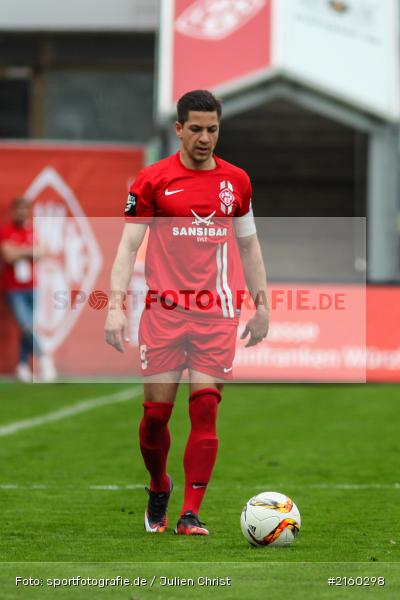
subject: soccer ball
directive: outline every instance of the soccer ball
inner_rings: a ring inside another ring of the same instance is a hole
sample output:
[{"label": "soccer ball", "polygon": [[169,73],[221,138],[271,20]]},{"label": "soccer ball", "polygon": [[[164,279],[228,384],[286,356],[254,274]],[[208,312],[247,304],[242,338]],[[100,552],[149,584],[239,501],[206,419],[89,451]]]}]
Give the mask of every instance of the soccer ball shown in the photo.
[{"label": "soccer ball", "polygon": [[241,528],[244,536],[251,545],[258,546],[286,546],[291,544],[298,533],[301,526],[301,520],[299,511],[297,507],[291,499],[285,495],[275,492],[263,492],[251,498],[245,505],[241,514]]}]

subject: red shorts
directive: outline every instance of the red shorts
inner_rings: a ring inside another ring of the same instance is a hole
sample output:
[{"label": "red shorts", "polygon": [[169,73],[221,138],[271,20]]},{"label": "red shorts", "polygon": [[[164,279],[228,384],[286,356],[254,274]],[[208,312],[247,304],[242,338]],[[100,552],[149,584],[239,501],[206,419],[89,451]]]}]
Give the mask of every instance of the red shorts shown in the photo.
[{"label": "red shorts", "polygon": [[171,371],[182,370],[186,368],[194,370],[222,379],[232,379],[232,365],[235,353],[238,324],[236,320],[219,319],[211,320],[205,318],[194,318],[192,312],[188,313],[178,310],[168,310],[152,305],[150,309],[144,309],[141,318],[139,332],[140,355],[142,375],[148,376]]}]

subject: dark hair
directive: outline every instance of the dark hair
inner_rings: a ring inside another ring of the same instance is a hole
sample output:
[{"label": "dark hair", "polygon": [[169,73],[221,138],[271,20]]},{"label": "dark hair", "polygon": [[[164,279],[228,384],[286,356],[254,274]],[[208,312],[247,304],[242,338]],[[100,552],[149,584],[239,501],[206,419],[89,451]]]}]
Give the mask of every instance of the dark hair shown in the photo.
[{"label": "dark hair", "polygon": [[212,93],[206,90],[193,90],[183,95],[179,100],[177,104],[177,109],[178,121],[183,125],[188,119],[189,111],[212,112],[217,112],[218,119],[220,119],[222,111],[221,101],[214,97]]},{"label": "dark hair", "polygon": [[28,205],[29,203],[29,201],[25,198],[21,196],[20,196],[13,198],[13,200],[11,201],[11,205],[13,208],[16,207],[23,205]]}]

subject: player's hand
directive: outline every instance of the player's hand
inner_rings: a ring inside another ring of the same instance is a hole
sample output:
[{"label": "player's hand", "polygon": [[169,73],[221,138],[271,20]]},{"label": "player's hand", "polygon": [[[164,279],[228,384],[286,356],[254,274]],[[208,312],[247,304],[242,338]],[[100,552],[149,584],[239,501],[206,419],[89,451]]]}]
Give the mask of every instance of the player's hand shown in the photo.
[{"label": "player's hand", "polygon": [[34,261],[37,261],[45,257],[45,249],[40,246],[35,244],[33,247],[32,252],[32,257]]},{"label": "player's hand", "polygon": [[106,342],[114,347],[117,351],[122,352],[124,351],[123,345],[123,341],[129,342],[129,339],[126,333],[127,331],[127,320],[122,308],[109,309],[104,329]]},{"label": "player's hand", "polygon": [[269,327],[269,312],[267,309],[259,307],[253,317],[248,321],[242,334],[241,335],[240,339],[245,339],[250,333],[250,338],[245,346],[247,348],[255,345],[261,342],[267,335]]}]

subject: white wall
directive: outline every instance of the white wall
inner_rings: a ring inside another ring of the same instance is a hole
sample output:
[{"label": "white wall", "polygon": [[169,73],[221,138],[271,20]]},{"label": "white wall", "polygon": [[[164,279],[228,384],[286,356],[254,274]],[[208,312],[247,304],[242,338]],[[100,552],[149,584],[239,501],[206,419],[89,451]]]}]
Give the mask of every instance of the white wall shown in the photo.
[{"label": "white wall", "polygon": [[158,10],[159,0],[15,0],[0,0],[0,31],[89,31],[93,30],[102,31],[154,31],[158,24]]}]

